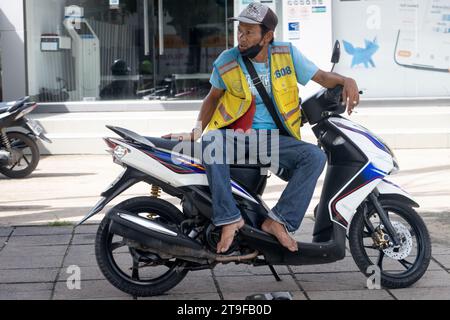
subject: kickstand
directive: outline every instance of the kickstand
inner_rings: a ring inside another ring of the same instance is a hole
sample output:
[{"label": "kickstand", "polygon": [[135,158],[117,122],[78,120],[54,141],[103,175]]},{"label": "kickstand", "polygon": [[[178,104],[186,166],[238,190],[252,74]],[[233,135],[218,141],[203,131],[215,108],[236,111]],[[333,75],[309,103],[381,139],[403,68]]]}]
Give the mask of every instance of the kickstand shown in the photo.
[{"label": "kickstand", "polygon": [[272,265],[268,265],[270,270],[275,278],[277,282],[281,282],[282,281],[274,267]]},{"label": "kickstand", "polygon": [[133,259],[132,275],[132,279],[135,280],[140,280],[139,277],[139,262],[135,259]]},{"label": "kickstand", "polygon": [[[137,258],[133,257],[132,277],[133,280],[140,280],[139,275],[139,262]],[[137,296],[136,295],[132,295],[133,300],[137,300]]]}]

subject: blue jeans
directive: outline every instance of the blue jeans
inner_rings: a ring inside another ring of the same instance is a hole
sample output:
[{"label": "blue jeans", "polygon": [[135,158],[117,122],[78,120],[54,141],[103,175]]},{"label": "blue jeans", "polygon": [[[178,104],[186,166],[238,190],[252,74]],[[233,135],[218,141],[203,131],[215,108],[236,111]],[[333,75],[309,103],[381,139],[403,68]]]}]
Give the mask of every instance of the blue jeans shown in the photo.
[{"label": "blue jeans", "polygon": [[[278,202],[269,213],[269,217],[283,224],[289,232],[293,232],[299,228],[311,200],[318,179],[326,163],[326,155],[315,145],[301,141],[291,137],[278,135],[271,139],[261,134],[262,130],[254,130],[249,134],[245,135],[247,138],[252,135],[256,140],[249,139],[245,140],[230,139],[224,130],[215,130],[207,133],[202,137],[203,160],[212,196],[213,208],[213,222],[217,227],[240,221],[241,215],[231,191],[230,174],[230,168],[229,164],[243,159],[236,151],[239,147],[245,147],[247,159],[258,159],[262,155],[269,154],[272,159],[278,159],[278,166],[289,173],[288,177],[289,181]],[[234,155],[226,148],[227,142],[234,147]],[[259,148],[254,148],[249,141],[257,141]],[[211,160],[215,154],[214,160],[220,159],[214,164]],[[223,153],[216,157],[219,149]],[[213,150],[217,152],[204,152]]]}]

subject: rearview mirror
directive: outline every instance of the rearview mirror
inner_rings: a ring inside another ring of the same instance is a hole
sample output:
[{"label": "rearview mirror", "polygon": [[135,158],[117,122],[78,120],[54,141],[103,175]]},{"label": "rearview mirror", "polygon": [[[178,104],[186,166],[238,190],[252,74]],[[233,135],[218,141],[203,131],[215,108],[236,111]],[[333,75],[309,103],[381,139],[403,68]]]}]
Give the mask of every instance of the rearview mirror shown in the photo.
[{"label": "rearview mirror", "polygon": [[331,61],[331,63],[335,64],[339,62],[340,58],[340,43],[337,39],[334,45]]}]

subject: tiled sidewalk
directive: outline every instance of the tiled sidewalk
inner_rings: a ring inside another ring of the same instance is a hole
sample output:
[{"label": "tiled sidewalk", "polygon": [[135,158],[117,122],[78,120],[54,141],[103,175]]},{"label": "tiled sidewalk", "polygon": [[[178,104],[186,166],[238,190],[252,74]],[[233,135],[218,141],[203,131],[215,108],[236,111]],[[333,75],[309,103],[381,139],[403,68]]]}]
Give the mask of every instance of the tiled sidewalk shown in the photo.
[{"label": "tiled sidewalk", "polygon": [[[450,299],[450,247],[436,244],[433,247],[433,257],[429,269],[422,279],[410,288],[397,290],[367,290],[365,277],[359,272],[349,252],[344,260],[329,265],[275,267],[283,281],[277,282],[267,267],[255,267],[231,264],[219,266],[212,270],[190,272],[180,284],[165,295],[146,299],[175,299],[228,300],[235,299],[240,300],[251,294],[281,291],[289,291],[295,299],[303,300],[332,299]],[[107,282],[97,266],[94,251],[94,242],[97,225],[86,225],[78,228],[38,226],[28,227],[0,227],[0,299],[20,300],[25,299],[132,299],[132,297],[118,290]],[[71,265],[78,265],[81,270],[81,290],[69,290],[66,281],[69,276],[66,268]],[[309,241],[313,223],[310,218],[306,218],[299,233],[298,240]]]}]

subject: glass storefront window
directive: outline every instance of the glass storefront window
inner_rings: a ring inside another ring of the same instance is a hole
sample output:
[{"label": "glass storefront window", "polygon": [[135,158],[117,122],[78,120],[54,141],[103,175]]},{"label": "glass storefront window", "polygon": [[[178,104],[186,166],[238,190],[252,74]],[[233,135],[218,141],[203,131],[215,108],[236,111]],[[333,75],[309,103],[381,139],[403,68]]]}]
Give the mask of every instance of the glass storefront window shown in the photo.
[{"label": "glass storefront window", "polygon": [[203,99],[210,89],[209,80],[213,62],[222,51],[233,45],[233,25],[226,22],[226,18],[233,15],[233,0],[186,0],[181,2],[174,0],[26,0],[26,12],[28,83],[29,95],[42,102],[87,101],[136,99],[160,100]]},{"label": "glass storefront window", "polygon": [[1,49],[0,52],[0,102],[4,101],[3,100],[3,96],[2,79],[3,79],[2,74],[2,66],[1,53]]}]

